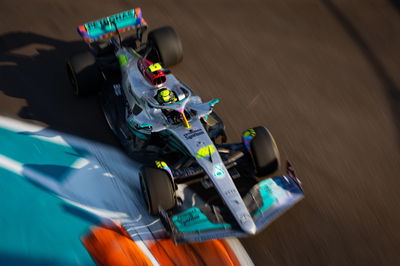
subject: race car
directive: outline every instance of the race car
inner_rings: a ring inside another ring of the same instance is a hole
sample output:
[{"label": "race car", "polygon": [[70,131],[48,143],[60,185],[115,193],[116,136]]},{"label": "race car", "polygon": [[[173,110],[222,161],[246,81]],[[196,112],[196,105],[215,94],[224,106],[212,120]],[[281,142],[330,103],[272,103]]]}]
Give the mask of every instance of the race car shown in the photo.
[{"label": "race car", "polygon": [[[274,175],[280,168],[280,158],[277,146],[272,136],[267,128],[259,126],[245,130],[242,136],[242,142],[228,144],[223,122],[215,112],[213,107],[220,101],[216,99],[205,102],[188,87],[171,73],[167,68],[179,63],[183,57],[182,45],[179,37],[172,27],[163,27],[148,32],[146,42],[143,37],[147,27],[140,8],[136,8],[78,26],[78,32],[88,45],[89,51],[72,56],[67,62],[67,71],[75,95],[83,96],[98,93],[106,120],[126,151],[131,157],[144,163],[139,174],[140,182],[144,200],[151,215],[159,216],[166,230],[176,242],[201,241],[223,237],[252,235],[260,231],[277,217],[303,198],[304,194],[299,180],[288,162],[285,175]],[[192,198],[177,192],[183,185],[201,197],[201,205],[189,202]]]}]

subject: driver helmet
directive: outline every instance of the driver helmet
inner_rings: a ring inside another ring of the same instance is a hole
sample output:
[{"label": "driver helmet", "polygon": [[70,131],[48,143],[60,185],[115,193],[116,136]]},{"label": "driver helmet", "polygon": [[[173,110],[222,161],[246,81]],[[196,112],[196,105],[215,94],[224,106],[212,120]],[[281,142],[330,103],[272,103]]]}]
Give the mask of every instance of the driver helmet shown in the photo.
[{"label": "driver helmet", "polygon": [[174,93],[170,90],[166,88],[162,88],[164,89],[159,90],[157,94],[156,99],[161,105],[169,104],[173,103],[177,101],[177,99]]}]

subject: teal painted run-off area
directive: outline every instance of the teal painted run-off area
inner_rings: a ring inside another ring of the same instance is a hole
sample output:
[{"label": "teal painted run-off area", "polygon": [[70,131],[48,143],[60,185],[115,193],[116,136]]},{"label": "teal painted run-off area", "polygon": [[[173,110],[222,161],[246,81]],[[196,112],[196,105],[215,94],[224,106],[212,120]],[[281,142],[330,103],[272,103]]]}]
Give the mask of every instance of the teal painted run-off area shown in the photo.
[{"label": "teal painted run-off area", "polygon": [[75,162],[83,157],[84,153],[66,145],[50,142],[45,137],[39,138],[28,133],[20,133],[2,128],[0,132],[0,159],[8,158],[22,167],[22,171],[13,170],[15,168],[0,165],[0,265],[88,265],[95,264],[81,242],[81,237],[88,232],[90,227],[97,223],[96,219],[83,211],[66,202],[33,180],[25,176],[26,169],[30,169],[54,182],[64,182],[73,169],[71,167]]}]

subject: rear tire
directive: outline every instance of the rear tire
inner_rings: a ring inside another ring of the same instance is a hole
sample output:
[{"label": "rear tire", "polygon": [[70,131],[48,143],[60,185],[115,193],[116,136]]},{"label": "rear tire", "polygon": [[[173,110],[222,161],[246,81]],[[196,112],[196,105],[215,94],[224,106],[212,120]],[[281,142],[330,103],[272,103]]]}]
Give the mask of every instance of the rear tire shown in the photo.
[{"label": "rear tire", "polygon": [[66,64],[68,77],[70,81],[73,88],[73,94],[79,96],[86,96],[92,93],[97,92],[101,89],[102,83],[102,76],[96,64],[95,57],[89,52],[85,52],[73,56],[68,60]]},{"label": "rear tire", "polygon": [[250,151],[256,171],[256,174],[259,178],[268,176],[272,174],[279,169],[280,163],[280,158],[278,149],[275,141],[273,137],[269,131],[264,127],[259,126],[254,128],[255,134],[250,143]]},{"label": "rear tire", "polygon": [[167,172],[163,170],[157,168],[147,167],[143,167],[140,171],[139,175],[140,179],[140,183],[143,195],[145,200],[148,207],[148,210],[151,215],[156,215],[159,213],[158,208],[159,206],[166,210],[172,209],[176,205],[175,194],[175,189],[171,179]]},{"label": "rear tire", "polygon": [[177,64],[182,61],[183,57],[183,51],[181,41],[179,37],[175,31],[172,27],[167,26],[165,27],[159,28],[152,31],[148,34],[148,45],[152,45],[152,52],[149,54],[148,59],[153,62],[161,62],[162,66],[166,68]]}]

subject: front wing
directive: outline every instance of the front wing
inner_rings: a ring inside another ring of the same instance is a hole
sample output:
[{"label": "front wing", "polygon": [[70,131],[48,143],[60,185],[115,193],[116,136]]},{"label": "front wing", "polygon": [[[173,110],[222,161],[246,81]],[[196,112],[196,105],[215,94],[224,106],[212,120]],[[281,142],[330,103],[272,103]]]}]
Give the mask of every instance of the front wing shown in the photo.
[{"label": "front wing", "polygon": [[[229,237],[241,237],[249,235],[242,231],[239,226],[234,220],[223,214],[223,210],[210,206],[206,205],[201,207],[192,207],[181,212],[169,215],[164,210],[160,209],[160,214],[161,220],[169,233],[176,243],[192,242],[196,242]],[[257,227],[257,232],[259,232],[267,226],[278,217],[293,206],[304,197],[301,187],[297,178],[288,176],[279,176],[273,178],[265,179],[257,184],[245,195],[243,199]]]}]

